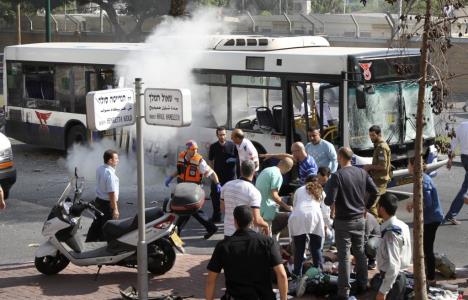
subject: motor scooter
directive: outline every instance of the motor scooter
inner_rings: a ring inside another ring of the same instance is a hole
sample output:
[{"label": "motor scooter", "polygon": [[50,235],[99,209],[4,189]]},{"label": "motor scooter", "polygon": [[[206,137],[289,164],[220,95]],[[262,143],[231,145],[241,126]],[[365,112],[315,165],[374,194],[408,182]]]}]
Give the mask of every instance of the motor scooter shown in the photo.
[{"label": "motor scooter", "polygon": [[[98,265],[100,271],[101,265],[117,265],[131,267],[137,267],[138,216],[131,217],[119,220],[110,220],[105,223],[103,230],[106,241],[102,242],[92,242],[84,243],[78,232],[81,222],[81,215],[86,209],[96,214],[103,215],[93,204],[82,200],[81,196],[84,182],[84,177],[78,177],[76,169],[75,176],[71,178],[67,186],[48,216],[43,226],[41,234],[48,239],[35,251],[35,266],[39,272],[48,275],[56,274],[65,269],[70,262],[78,266]],[[166,199],[162,209],[155,207],[146,209],[145,219],[146,227],[146,236],[148,264],[148,271],[155,275],[161,275],[167,272],[173,267],[176,257],[175,248],[183,253],[183,243],[177,234],[175,223],[178,217],[177,213],[170,211],[171,199]],[[199,197],[197,191],[190,191],[191,185],[186,193],[195,197]]]}]

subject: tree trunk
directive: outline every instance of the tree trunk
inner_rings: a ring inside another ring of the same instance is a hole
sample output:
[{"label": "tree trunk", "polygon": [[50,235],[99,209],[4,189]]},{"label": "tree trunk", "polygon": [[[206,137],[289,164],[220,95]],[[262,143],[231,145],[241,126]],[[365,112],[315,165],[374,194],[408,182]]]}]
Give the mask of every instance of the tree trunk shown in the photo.
[{"label": "tree trunk", "polygon": [[115,36],[114,35],[114,40],[119,42],[121,41],[125,41],[126,39],[126,34],[122,27],[121,27],[119,23],[117,14],[113,6],[113,2],[107,2],[99,1],[97,2],[103,10],[105,10],[109,19],[112,24],[113,29]]},{"label": "tree trunk", "polygon": [[428,45],[428,34],[430,29],[431,5],[431,0],[426,0],[426,11],[424,23],[424,29],[422,39],[420,65],[420,75],[416,121],[415,157],[414,172],[414,184],[413,188],[414,198],[413,241],[414,239],[413,258],[415,285],[414,289],[415,293],[415,299],[422,300],[427,300],[426,282],[424,256],[423,243],[423,237],[424,231],[422,185],[422,145],[423,139],[422,135],[423,127],[423,118],[427,73]]},{"label": "tree trunk", "polygon": [[171,0],[170,15],[175,17],[182,16],[185,14],[186,10],[186,0]]}]

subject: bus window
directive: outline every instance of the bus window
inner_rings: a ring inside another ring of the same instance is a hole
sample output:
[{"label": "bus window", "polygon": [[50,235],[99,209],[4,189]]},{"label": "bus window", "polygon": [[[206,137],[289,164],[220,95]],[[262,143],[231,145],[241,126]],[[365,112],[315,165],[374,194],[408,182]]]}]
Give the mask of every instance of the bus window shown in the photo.
[{"label": "bus window", "polygon": [[220,126],[226,126],[228,113],[227,102],[227,87],[223,86],[217,86],[199,85],[193,92],[193,98],[192,103],[197,103],[197,105],[191,104],[195,114],[201,118],[194,118],[193,121],[194,125],[199,125],[204,127],[213,128]]},{"label": "bus window", "polygon": [[[231,116],[234,127],[240,123],[248,125],[242,125],[243,129],[270,131],[280,128],[281,120],[276,120],[273,115],[272,111],[274,105],[279,112],[279,107],[282,103],[282,99],[281,82],[280,78],[275,77],[253,76],[233,75],[231,80],[232,86],[232,112]],[[280,114],[277,115],[281,118]]]},{"label": "bus window", "polygon": [[[327,84],[319,84],[319,99],[321,100],[316,102],[316,109],[320,124],[319,127],[322,126],[322,138],[336,145],[339,141],[339,87]],[[323,110],[323,118],[320,116]]]},{"label": "bus window", "polygon": [[383,138],[390,144],[399,143],[402,126],[400,119],[399,99],[399,84],[375,84],[373,94],[366,94],[366,108],[362,109],[358,108],[356,102],[356,87],[350,87],[348,99],[349,101],[349,138],[351,147],[359,149],[366,149],[374,147],[368,136],[368,129],[373,125],[377,125],[381,126]]},{"label": "bus window", "polygon": [[56,101],[55,94],[55,85],[54,87],[55,68],[48,65],[29,65],[23,64],[24,85],[26,102],[26,107],[31,108],[35,108],[51,110],[59,110],[60,106],[58,101]]},{"label": "bus window", "polygon": [[22,63],[7,63],[7,89],[8,99],[7,104],[11,106],[15,106],[22,107],[24,106],[23,97],[23,80]]},{"label": "bus window", "polygon": [[57,100],[60,101],[60,111],[67,112],[74,112],[74,99],[72,85],[75,82],[72,82],[72,70],[71,66],[67,65],[57,65],[55,69],[55,92]]},{"label": "bus window", "polygon": [[[414,140],[416,136],[416,115],[418,96],[419,85],[418,82],[408,82],[402,84],[402,97],[404,101],[406,117],[405,115],[406,122],[405,127],[405,142],[410,142]],[[431,86],[426,86],[426,96],[424,108],[424,118],[423,139],[433,138],[436,136],[435,132],[434,121],[431,104],[432,100]]]},{"label": "bus window", "polygon": [[[245,120],[249,120],[254,123],[248,128],[243,129],[272,131],[275,127],[275,121],[272,111],[273,106],[277,106],[282,104],[282,91],[280,90],[253,88],[244,88],[232,87],[232,117],[233,125],[236,125],[240,121]],[[264,110],[269,115],[265,120],[272,119],[269,121],[265,121],[265,124],[261,124],[263,119],[256,110],[259,108],[269,108]],[[281,119],[276,121],[281,122]]]}]

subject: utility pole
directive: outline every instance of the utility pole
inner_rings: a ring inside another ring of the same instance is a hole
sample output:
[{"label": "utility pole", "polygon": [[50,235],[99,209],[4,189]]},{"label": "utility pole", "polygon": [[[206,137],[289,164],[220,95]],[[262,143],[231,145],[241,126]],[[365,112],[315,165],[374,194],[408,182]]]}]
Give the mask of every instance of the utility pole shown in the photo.
[{"label": "utility pole", "polygon": [[45,16],[45,26],[46,42],[51,42],[51,9],[50,0],[45,0],[46,2],[46,6],[45,4],[46,9]]},{"label": "utility pole", "polygon": [[19,45],[22,43],[21,38],[21,5],[19,2],[17,5],[16,15],[16,19],[17,35],[17,44]]}]

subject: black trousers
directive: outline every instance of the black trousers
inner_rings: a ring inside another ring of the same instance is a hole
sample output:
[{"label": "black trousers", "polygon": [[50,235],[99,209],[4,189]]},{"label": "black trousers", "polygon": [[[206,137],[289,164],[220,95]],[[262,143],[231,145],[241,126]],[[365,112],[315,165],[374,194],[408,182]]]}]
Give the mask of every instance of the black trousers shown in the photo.
[{"label": "black trousers", "polygon": [[96,208],[102,212],[105,216],[101,216],[95,213],[95,218],[92,223],[90,227],[86,238],[86,242],[90,242],[105,241],[105,238],[103,234],[102,229],[104,225],[108,220],[112,220],[112,214],[113,212],[109,201],[98,198],[96,198],[94,204]]},{"label": "black trousers", "polygon": [[424,224],[423,245],[425,257],[426,273],[427,280],[435,280],[435,264],[434,247],[434,243],[437,230],[440,224],[438,221],[434,223]]},{"label": "black trousers", "polygon": [[[405,299],[406,287],[406,275],[402,272],[400,272],[395,281],[391,289],[388,293],[385,298],[387,300],[400,300]],[[378,292],[386,273],[381,272],[376,274],[371,280],[370,285],[373,292],[373,297],[369,299],[374,299]]]},{"label": "black trousers", "polygon": [[216,225],[207,219],[204,214],[202,210],[198,210],[197,212],[191,215],[187,215],[181,216],[178,219],[176,224],[178,229],[178,234],[180,235],[183,229],[191,217],[193,217],[203,226],[204,226],[207,232],[210,232],[216,229]]},{"label": "black trousers", "polygon": [[215,219],[220,218],[221,214],[220,205],[220,193],[217,192],[216,187],[216,183],[215,185],[212,181],[211,186],[211,192],[210,196],[212,203],[213,209],[212,218]]}]

